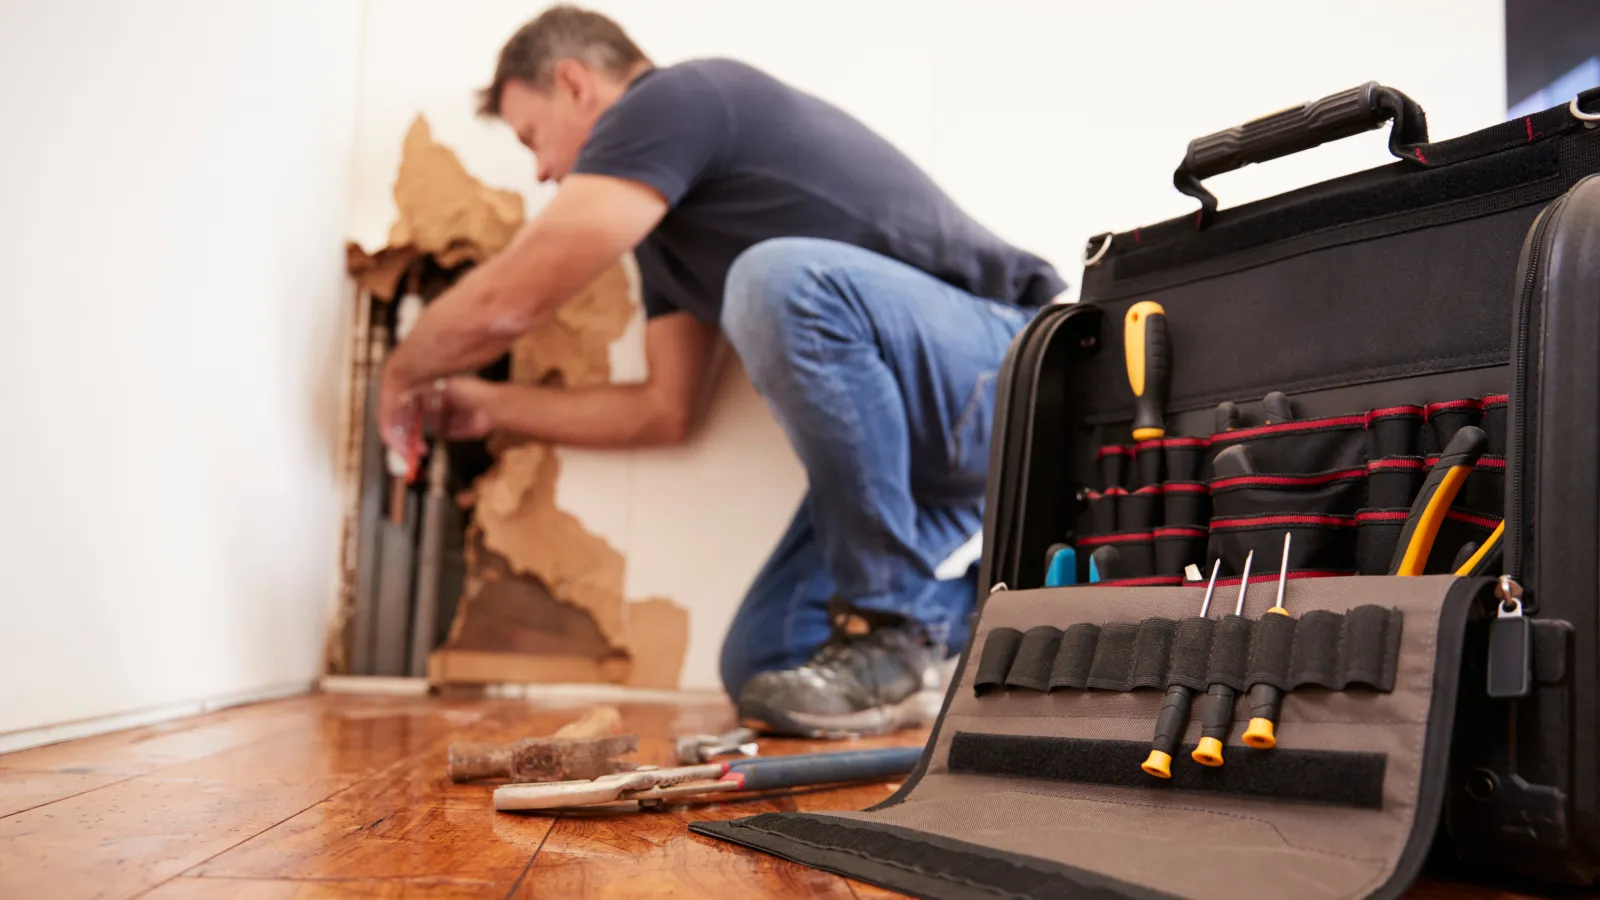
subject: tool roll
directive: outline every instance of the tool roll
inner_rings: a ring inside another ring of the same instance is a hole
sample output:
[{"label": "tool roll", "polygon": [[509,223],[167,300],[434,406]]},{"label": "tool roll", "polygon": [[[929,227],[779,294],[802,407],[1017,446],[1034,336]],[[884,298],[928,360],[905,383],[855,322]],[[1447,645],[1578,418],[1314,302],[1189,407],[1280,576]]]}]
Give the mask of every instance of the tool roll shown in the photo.
[{"label": "tool roll", "polygon": [[[1434,676],[1459,664],[1466,610],[1490,582],[1429,578],[1313,579],[1291,585],[1286,600],[1308,633],[1274,672],[1256,671],[1251,646],[1272,600],[1270,585],[1254,585],[1243,618],[1211,618],[1212,634],[1192,642],[1179,635],[1199,610],[1204,587],[1108,587],[1002,591],[991,596],[917,785],[902,801],[875,811],[807,816],[771,814],[698,828],[724,838],[923,896],[1317,898],[1361,897],[1391,877],[1420,816],[1437,816],[1443,781],[1424,777],[1425,762],[1448,742],[1456,684]],[[1243,694],[1252,678],[1277,678],[1290,692],[1282,713],[1282,745],[1267,751],[1228,744],[1222,767],[1203,766],[1189,757],[1198,740],[1198,715],[1165,780],[1141,771],[1168,682],[1184,679],[1202,695],[1213,678],[1228,681]],[[1244,637],[1229,654],[1222,646],[1229,631]],[[1422,828],[1419,839],[1424,852],[1433,832]]]},{"label": "tool roll", "polygon": [[[1599,871],[1600,593],[1593,548],[1600,545],[1600,417],[1592,398],[1600,373],[1599,179],[1598,89],[1566,105],[1452,140],[1429,143],[1421,108],[1394,90],[1371,84],[1192,142],[1173,183],[1202,203],[1198,214],[1090,241],[1082,303],[1046,309],[1016,339],[999,374],[976,626],[920,764],[897,793],[869,811],[770,814],[690,826],[696,831],[922,897],[1326,899],[1401,896],[1430,858],[1556,882],[1589,883]],[[1220,212],[1201,179],[1392,121],[1393,164]]]}]

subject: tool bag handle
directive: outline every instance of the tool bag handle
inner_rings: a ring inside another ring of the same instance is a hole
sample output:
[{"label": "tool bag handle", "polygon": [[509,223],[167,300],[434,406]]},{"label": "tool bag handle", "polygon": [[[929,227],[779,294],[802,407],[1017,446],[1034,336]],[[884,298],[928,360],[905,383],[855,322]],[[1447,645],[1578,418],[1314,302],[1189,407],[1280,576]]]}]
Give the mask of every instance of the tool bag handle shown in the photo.
[{"label": "tool bag handle", "polygon": [[1201,180],[1252,164],[1279,158],[1338,139],[1379,128],[1384,122],[1393,120],[1388,149],[1398,158],[1415,161],[1410,148],[1428,143],[1426,116],[1421,106],[1400,91],[1370,82],[1362,85],[1201,137],[1189,142],[1185,157],[1173,174],[1175,188],[1201,202],[1199,225],[1204,227],[1217,210],[1217,198],[1201,184]]}]

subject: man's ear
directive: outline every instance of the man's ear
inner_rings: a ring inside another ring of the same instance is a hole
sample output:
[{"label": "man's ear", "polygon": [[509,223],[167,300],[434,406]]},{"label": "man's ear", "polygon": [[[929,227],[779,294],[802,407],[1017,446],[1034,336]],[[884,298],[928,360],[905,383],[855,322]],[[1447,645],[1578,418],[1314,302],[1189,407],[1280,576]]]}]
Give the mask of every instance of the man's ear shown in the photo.
[{"label": "man's ear", "polygon": [[577,108],[585,108],[594,101],[596,94],[594,74],[578,60],[567,58],[559,60],[555,65],[552,74],[554,93],[567,96]]}]

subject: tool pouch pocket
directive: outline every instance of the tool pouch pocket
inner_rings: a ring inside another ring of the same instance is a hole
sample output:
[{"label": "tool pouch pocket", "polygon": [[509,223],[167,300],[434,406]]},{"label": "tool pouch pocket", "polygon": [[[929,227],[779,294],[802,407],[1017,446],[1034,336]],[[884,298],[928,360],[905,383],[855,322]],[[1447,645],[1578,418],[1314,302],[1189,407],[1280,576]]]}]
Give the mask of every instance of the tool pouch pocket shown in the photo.
[{"label": "tool pouch pocket", "polygon": [[[1347,900],[1410,884],[1431,845],[1442,805],[1469,613],[1492,606],[1492,580],[1429,577],[1312,577],[1286,586],[1285,616],[1265,613],[1276,598],[1276,578],[1267,577],[1248,588],[1244,617],[1231,616],[1237,585],[1218,585],[1208,619],[1198,617],[1204,586],[1126,588],[1102,585],[999,592],[986,599],[962,665],[918,770],[893,797],[865,812],[775,813],[693,826],[696,830],[924,897],[1295,898]],[[1193,699],[1165,779],[1143,770],[1157,723],[1177,684]],[[1202,737],[1209,687],[1224,682],[1233,705],[1218,767],[1191,758]],[[1251,689],[1265,682],[1283,691],[1274,748],[1254,749],[1242,740],[1253,713]]]}]

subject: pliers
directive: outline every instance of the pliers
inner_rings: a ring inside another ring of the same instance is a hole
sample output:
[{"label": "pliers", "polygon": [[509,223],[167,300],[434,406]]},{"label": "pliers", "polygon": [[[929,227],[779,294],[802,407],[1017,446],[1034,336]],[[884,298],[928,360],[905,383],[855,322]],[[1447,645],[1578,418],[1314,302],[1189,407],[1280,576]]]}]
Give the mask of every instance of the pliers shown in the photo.
[{"label": "pliers", "polygon": [[644,807],[656,806],[670,799],[737,791],[757,791],[823,784],[876,780],[908,773],[914,768],[924,749],[919,746],[790,756],[760,757],[669,768],[643,767],[635,771],[605,775],[592,780],[504,785],[493,791],[494,809],[507,811],[551,809],[637,800]]}]

